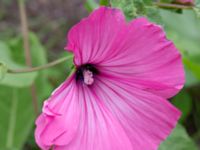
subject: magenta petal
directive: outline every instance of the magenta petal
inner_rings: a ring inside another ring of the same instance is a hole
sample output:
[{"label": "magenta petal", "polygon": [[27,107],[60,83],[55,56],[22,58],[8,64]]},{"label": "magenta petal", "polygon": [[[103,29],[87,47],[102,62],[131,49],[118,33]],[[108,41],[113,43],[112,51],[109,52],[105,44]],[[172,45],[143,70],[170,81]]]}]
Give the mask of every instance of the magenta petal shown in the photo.
[{"label": "magenta petal", "polygon": [[101,99],[101,103],[115,116],[121,125],[124,129],[132,144],[134,150],[156,150],[161,142],[170,134],[172,130],[175,126],[181,114],[179,110],[177,109],[166,100],[161,97],[155,95],[141,90],[133,87],[132,85],[121,80],[114,80],[107,78],[100,77],[96,83],[93,88],[93,92]]},{"label": "magenta petal", "polygon": [[45,116],[46,115],[42,114],[37,118],[36,123],[37,127],[35,131],[35,136],[36,142],[40,147],[42,150],[49,150],[50,146],[48,145],[44,145],[44,143],[42,142],[40,137],[41,133],[44,129],[48,122],[47,121],[45,118]]},{"label": "magenta petal", "polygon": [[43,112],[36,121],[36,129],[35,133],[36,141],[42,150],[47,150],[52,146],[57,150],[140,150],[156,150],[161,142],[167,137],[175,126],[180,115],[179,111],[169,103],[166,99],[174,95],[183,87],[184,81],[184,72],[180,54],[172,42],[166,39],[165,34],[161,27],[151,23],[146,18],[139,18],[129,23],[126,23],[122,12],[118,9],[104,7],[100,7],[91,14],[88,18],[84,19],[70,30],[68,37],[68,45],[65,47],[74,53],[74,61],[76,68],[76,72],[59,87],[55,91],[48,100],[44,102]]},{"label": "magenta petal", "polygon": [[37,126],[35,135],[36,135],[37,142],[40,147],[45,150],[51,146],[53,146],[57,149],[68,150],[66,149],[75,150],[114,150],[132,150],[132,145],[124,130],[118,122],[102,103],[100,98],[92,92],[88,86],[80,84],[75,84],[77,81],[69,79],[57,89],[47,102],[45,103],[42,116],[42,121],[38,120],[36,123]]},{"label": "magenta petal", "polygon": [[[75,89],[72,86],[75,81],[65,82],[57,91],[60,93],[54,92],[58,97],[67,93],[68,93],[64,100],[50,99],[47,104],[50,109],[56,108],[54,113],[60,115],[45,115],[45,112],[37,121],[36,136],[37,142],[41,148],[45,150],[54,145],[54,150],[95,150],[142,150],[153,150],[157,149],[161,141],[165,139],[176,125],[177,121],[180,116],[180,112],[166,100],[149,92],[143,91],[134,87],[125,81],[121,81],[115,80],[101,76],[95,79],[95,83],[91,86],[77,83]],[[78,97],[70,97],[70,91],[74,91],[71,93],[78,93]],[[69,84],[64,90],[59,90],[67,83]],[[62,109],[66,107],[65,111],[57,111]],[[60,101],[62,101],[62,105],[58,105]]]},{"label": "magenta petal", "polygon": [[112,76],[121,78],[121,80],[127,80],[132,83],[139,88],[143,89],[164,97],[164,98],[168,98],[173,96],[182,88],[185,81],[184,78],[184,71],[180,54],[172,42],[166,39],[165,34],[161,27],[151,23],[144,18],[140,18],[131,22],[127,28],[124,37],[120,39],[122,42],[118,43],[116,49],[110,50],[113,51],[113,58],[110,54],[110,58],[99,64],[100,68],[103,72]]},{"label": "magenta petal", "polygon": [[129,23],[126,23],[122,12],[118,9],[103,7],[96,10],[87,18],[83,20],[71,29],[68,36],[68,44],[66,48],[72,50],[75,55],[74,61],[77,66],[89,63],[99,66],[99,70],[113,77],[121,78],[123,80],[128,80],[140,89],[147,90],[158,95],[168,98],[174,96],[183,86],[184,82],[184,72],[180,53],[178,51],[171,41],[167,40],[164,32],[161,27],[150,22],[144,18],[138,18]]},{"label": "magenta petal", "polygon": [[49,99],[49,100],[45,102],[43,110],[43,113],[36,122],[36,130],[35,134],[38,140],[36,140],[36,141],[41,148],[44,148],[44,146],[49,147],[53,145],[65,145],[71,141],[74,137],[80,120],[79,115],[80,117],[80,108],[81,110],[78,100],[77,102],[78,92],[75,80],[73,80],[73,76],[70,78],[61,85],[53,94]]},{"label": "magenta petal", "polygon": [[80,103],[83,107],[81,111],[81,118],[78,130],[76,136],[72,142],[64,147],[57,146],[56,145],[55,150],[62,150],[66,149],[73,150],[123,150],[132,150],[133,148],[131,143],[124,130],[118,122],[102,103],[98,96],[94,94],[88,86],[83,85],[79,85],[80,90],[82,90],[83,95],[79,97],[79,101]]},{"label": "magenta petal", "polygon": [[115,8],[101,7],[100,8],[94,11],[89,17],[84,19],[70,30],[68,34],[68,43],[65,49],[72,50],[75,55],[75,65],[79,65],[87,63],[91,63],[95,64],[99,62],[100,62],[107,57],[108,53],[112,52],[111,51],[110,46],[111,48],[113,42],[116,40],[118,35],[121,31],[125,24],[125,19],[122,12],[118,9]]}]

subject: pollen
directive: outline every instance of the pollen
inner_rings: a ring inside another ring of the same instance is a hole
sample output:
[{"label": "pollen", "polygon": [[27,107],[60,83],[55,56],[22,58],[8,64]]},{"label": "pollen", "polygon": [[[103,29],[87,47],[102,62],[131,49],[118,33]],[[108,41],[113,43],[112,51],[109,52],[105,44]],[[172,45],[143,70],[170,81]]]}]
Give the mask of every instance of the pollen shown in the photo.
[{"label": "pollen", "polygon": [[93,84],[95,80],[95,77],[98,73],[99,75],[99,72],[94,65],[90,64],[86,64],[84,65],[83,65],[77,68],[76,75],[76,80],[77,82],[81,82],[87,85],[91,85]]},{"label": "pollen", "polygon": [[84,83],[87,85],[92,85],[94,81],[93,74],[92,72],[88,70],[84,70],[83,73]]}]

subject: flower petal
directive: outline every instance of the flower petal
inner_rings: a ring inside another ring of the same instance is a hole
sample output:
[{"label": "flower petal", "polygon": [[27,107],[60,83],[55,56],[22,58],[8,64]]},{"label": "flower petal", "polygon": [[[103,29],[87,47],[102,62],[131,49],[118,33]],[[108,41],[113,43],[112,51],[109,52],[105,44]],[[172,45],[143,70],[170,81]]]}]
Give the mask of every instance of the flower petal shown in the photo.
[{"label": "flower petal", "polygon": [[110,53],[110,49],[111,45],[113,42],[117,37],[119,32],[121,32],[121,28],[123,28],[125,24],[125,19],[122,12],[118,9],[114,8],[104,7],[103,6],[93,12],[88,18],[84,19],[70,30],[68,34],[68,44],[65,49],[72,50],[75,55],[75,59],[74,61],[76,65],[79,65],[87,63],[91,63],[95,64],[101,61],[107,57],[107,53]]},{"label": "flower petal", "polygon": [[118,37],[122,40],[116,44],[115,50],[110,50],[113,51],[112,55],[109,55],[106,60],[99,64],[99,70],[102,70],[102,72],[109,75],[113,77],[121,78],[121,80],[126,80],[133,84],[135,87],[140,88],[164,97],[164,98],[168,98],[173,96],[183,87],[184,81],[184,71],[180,54],[172,42],[166,39],[165,34],[161,27],[157,25],[151,23],[144,18],[138,18],[130,23],[124,33],[127,33],[123,36]]},{"label": "flower petal", "polygon": [[96,82],[93,88],[93,92],[101,98],[101,103],[115,116],[124,129],[132,144],[134,150],[156,150],[161,142],[167,137],[175,126],[180,115],[180,111],[178,110],[166,100],[161,97],[155,95],[151,93],[143,91],[139,89],[135,88],[130,84],[120,80],[113,80],[101,77]]},{"label": "flower petal", "polygon": [[69,144],[63,147],[64,146],[59,146],[55,147],[55,150],[62,150],[64,149],[77,150],[81,149],[82,150],[131,150],[133,149],[131,144],[122,127],[107,109],[101,102],[101,99],[91,91],[90,87],[83,85],[79,85],[79,88],[82,90],[83,94],[78,101],[82,101],[82,104],[83,108],[81,114],[81,118],[79,128],[77,132],[76,136],[73,141]]},{"label": "flower petal", "polygon": [[[69,142],[68,136],[60,136],[60,141],[63,141],[63,144],[53,141],[54,150],[61,150],[66,149],[75,150],[79,149],[84,150],[114,150],[112,149],[119,150],[153,150],[157,149],[161,141],[163,141],[170,133],[175,126],[180,115],[180,112],[167,101],[161,97],[155,95],[151,93],[135,88],[130,84],[125,81],[114,80],[106,77],[100,76],[91,87],[83,84],[77,84],[77,88],[79,92],[77,99],[71,99],[79,102],[80,108],[73,108],[77,111],[80,109],[79,114],[80,112],[78,126]],[[47,136],[51,136],[50,129],[44,133]],[[54,128],[54,130],[59,129],[60,125],[57,124]],[[55,120],[51,120],[49,124],[56,124]],[[64,118],[60,120],[64,125],[65,123]],[[57,136],[54,131],[53,135],[55,140]],[[71,110],[67,112],[75,113],[75,111]],[[69,103],[62,103],[65,105],[69,105]],[[59,106],[63,108],[67,106]]]},{"label": "flower petal", "polygon": [[180,55],[173,43],[167,40],[163,31],[160,27],[149,22],[144,18],[140,18],[135,20],[130,23],[126,23],[123,15],[120,10],[106,7],[101,7],[96,10],[88,17],[72,28],[69,33],[67,49],[71,50],[75,56],[74,61],[76,66],[87,64],[94,64],[100,73],[94,77],[94,83],[88,86],[80,82],[76,82],[74,74],[60,86],[44,104],[43,113],[36,122],[37,127],[35,134],[37,142],[43,150],[46,150],[52,146],[57,150],[69,149],[72,150],[103,150],[142,150],[157,150],[159,143],[167,137],[175,125],[181,113],[165,99],[170,97],[177,93],[183,86],[184,80],[184,73]]},{"label": "flower petal", "polygon": [[172,42],[166,39],[165,34],[161,27],[150,22],[144,18],[138,18],[129,23],[126,23],[123,14],[119,9],[105,7],[101,7],[96,10],[87,18],[82,21],[71,29],[68,35],[68,44],[65,48],[71,50],[75,55],[74,61],[77,66],[88,63],[92,64],[99,65],[99,70],[101,70],[108,74],[126,79],[135,84],[139,88],[143,89],[167,98],[174,96],[183,86],[184,82],[184,72],[180,54]]},{"label": "flower petal", "polygon": [[48,145],[44,145],[44,144],[41,140],[40,135],[43,130],[44,130],[46,125],[47,125],[47,119],[46,121],[45,116],[46,115],[42,114],[37,118],[36,123],[37,127],[35,131],[35,138],[36,142],[40,147],[42,150],[49,150],[50,146]]},{"label": "flower petal", "polygon": [[74,75],[72,75],[69,79],[62,84],[45,103],[43,107],[43,114],[37,119],[36,124],[36,132],[35,130],[36,141],[41,148],[45,150],[50,147],[54,145],[65,145],[69,143],[74,137],[80,120],[79,115],[80,117],[80,110],[81,110],[77,96],[78,97],[79,96],[79,92],[76,85],[76,81],[74,79]]},{"label": "flower petal", "polygon": [[130,141],[120,124],[117,121],[101,102],[101,100],[91,91],[90,87],[81,83],[77,83],[72,77],[63,83],[53,94],[45,104],[43,109],[42,122],[40,118],[36,121],[37,128],[35,133],[38,145],[45,150],[54,145],[54,150],[61,150],[65,149],[76,150],[80,149],[83,150],[114,150],[112,149],[119,150],[132,150],[132,146]]}]

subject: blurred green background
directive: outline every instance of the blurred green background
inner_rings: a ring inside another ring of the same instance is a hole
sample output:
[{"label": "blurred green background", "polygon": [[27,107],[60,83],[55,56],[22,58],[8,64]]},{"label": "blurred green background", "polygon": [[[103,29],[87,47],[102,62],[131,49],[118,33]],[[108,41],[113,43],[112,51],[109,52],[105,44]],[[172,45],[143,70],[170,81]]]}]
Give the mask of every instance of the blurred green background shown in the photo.
[{"label": "blurred green background", "polygon": [[[19,3],[25,3],[27,19],[29,29],[28,38],[30,45],[30,51],[33,66],[40,66],[52,61],[70,55],[63,50],[65,44],[67,31],[82,18],[87,16],[89,12],[100,5],[110,5],[121,8],[124,12],[128,20],[132,19],[139,16],[146,16],[150,20],[158,24],[162,25],[166,32],[168,39],[173,40],[175,44],[182,54],[186,75],[186,83],[184,89],[176,96],[169,100],[182,111],[182,116],[177,126],[167,140],[161,144],[159,150],[196,150],[200,149],[200,7],[200,1],[196,0],[193,4],[179,4],[172,0],[153,1],[151,0],[113,0],[109,1],[105,0],[96,1],[92,0],[85,1],[77,0],[29,0],[25,1],[21,0],[16,1],[10,0],[1,0],[0,3],[0,150],[39,150],[34,141],[34,121],[36,117],[32,100],[34,96],[38,103],[38,110],[41,111],[42,102],[49,97],[50,94],[60,83],[66,79],[73,65],[71,59],[54,67],[45,70],[34,72],[18,74],[7,73],[7,69],[22,69],[27,68],[25,57],[22,32],[22,24],[20,18],[20,14]],[[170,4],[168,8],[159,4]],[[33,94],[31,91],[30,86],[36,90]],[[173,8],[174,4],[180,6],[180,8]]]}]

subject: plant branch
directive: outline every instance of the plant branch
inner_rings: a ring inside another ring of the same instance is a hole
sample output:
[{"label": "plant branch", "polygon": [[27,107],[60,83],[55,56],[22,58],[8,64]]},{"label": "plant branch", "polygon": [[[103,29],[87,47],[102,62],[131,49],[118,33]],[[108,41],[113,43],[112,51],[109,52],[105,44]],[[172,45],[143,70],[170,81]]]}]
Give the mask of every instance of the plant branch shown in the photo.
[{"label": "plant branch", "polygon": [[154,5],[156,5],[158,7],[164,8],[168,8],[181,9],[191,9],[194,7],[191,5],[187,5],[175,4],[163,3],[159,2],[155,2]]},{"label": "plant branch", "polygon": [[[18,0],[19,9],[21,24],[22,33],[23,37],[23,41],[25,57],[26,62],[27,66],[31,67],[32,65],[31,55],[29,41],[29,33],[27,19],[25,5],[25,0]],[[36,92],[36,88],[35,83],[33,83],[30,88],[32,97],[32,101],[35,114],[37,116],[39,112],[38,109],[38,101]]]},{"label": "plant branch", "polygon": [[25,7],[24,0],[18,0],[19,2],[20,16],[21,22],[21,26],[23,38],[24,51],[25,55],[26,63],[28,66],[32,66],[31,54],[30,50],[29,39],[29,35],[28,35],[29,33],[27,21],[27,19]]},{"label": "plant branch", "polygon": [[52,67],[66,61],[67,60],[72,58],[72,55],[67,57],[61,58],[59,59],[44,65],[36,67],[24,69],[12,70],[14,69],[8,69],[8,73],[15,73],[13,74],[18,73],[26,73],[31,72],[38,71]]}]

